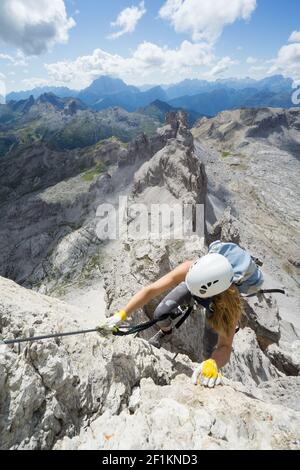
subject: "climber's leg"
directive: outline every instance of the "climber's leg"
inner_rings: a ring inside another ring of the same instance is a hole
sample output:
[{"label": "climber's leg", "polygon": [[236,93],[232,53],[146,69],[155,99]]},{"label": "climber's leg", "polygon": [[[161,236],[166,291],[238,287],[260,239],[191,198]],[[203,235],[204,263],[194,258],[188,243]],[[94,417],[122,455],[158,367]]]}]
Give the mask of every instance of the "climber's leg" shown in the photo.
[{"label": "climber's leg", "polygon": [[[158,320],[162,316],[166,314],[170,314],[180,306],[190,304],[192,299],[192,296],[185,283],[186,282],[182,282],[167,295],[160,303],[156,309],[154,313],[154,318]],[[158,324],[162,330],[168,330],[172,327],[172,323],[170,317],[168,319],[160,321]]]},{"label": "climber's leg", "polygon": [[[185,283],[186,282],[182,282],[167,295],[160,303],[156,309],[154,313],[154,318],[158,320],[163,316],[167,314],[170,314],[176,310],[179,306],[191,304],[192,296],[187,287]],[[153,345],[159,348],[163,342],[169,342],[172,331],[172,323],[171,318],[167,318],[159,321],[158,326],[160,327],[160,331],[152,338],[148,341]]]}]

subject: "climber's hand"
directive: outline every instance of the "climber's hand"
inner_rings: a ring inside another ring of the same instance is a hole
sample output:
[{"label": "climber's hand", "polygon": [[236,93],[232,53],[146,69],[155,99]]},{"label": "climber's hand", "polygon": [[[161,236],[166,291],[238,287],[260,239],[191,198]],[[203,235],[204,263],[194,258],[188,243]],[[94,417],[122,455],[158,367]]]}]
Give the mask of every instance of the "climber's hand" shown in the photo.
[{"label": "climber's hand", "polygon": [[192,382],[194,385],[201,384],[207,387],[211,388],[222,383],[222,375],[219,373],[218,368],[216,363],[212,358],[201,363],[195,370],[192,377]]},{"label": "climber's hand", "polygon": [[100,333],[107,332],[112,332],[112,333],[118,330],[118,327],[121,322],[125,321],[127,316],[125,311],[123,310],[122,310],[117,313],[111,317],[108,318],[97,327],[97,328]]}]

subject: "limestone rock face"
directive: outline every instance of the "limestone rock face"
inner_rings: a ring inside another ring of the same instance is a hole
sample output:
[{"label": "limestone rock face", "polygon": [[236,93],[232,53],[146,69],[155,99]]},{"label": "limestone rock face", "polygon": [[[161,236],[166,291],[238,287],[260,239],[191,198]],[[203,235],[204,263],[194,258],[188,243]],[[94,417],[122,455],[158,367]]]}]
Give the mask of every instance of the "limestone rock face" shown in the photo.
[{"label": "limestone rock face", "polygon": [[242,324],[251,328],[265,357],[282,373],[294,376],[299,374],[298,342],[300,325],[299,308],[299,280],[297,264],[298,251],[299,211],[296,203],[298,187],[296,181],[299,170],[299,144],[300,140],[299,125],[300,114],[299,109],[267,109],[244,109],[223,112],[214,118],[201,120],[192,131],[195,141],[195,152],[199,159],[204,163],[207,177],[207,191],[206,210],[208,226],[207,237],[208,242],[219,239],[238,243],[263,262],[262,270],[265,278],[264,289],[277,288],[284,288],[286,295],[267,295],[245,299],[245,317]]},{"label": "limestone rock face", "polygon": [[204,140],[214,140],[220,144],[220,149],[224,145],[228,150],[233,147],[244,148],[251,144],[252,139],[263,139],[275,147],[280,147],[284,150],[289,150],[297,153],[297,147],[299,143],[300,115],[298,108],[285,109],[275,108],[252,108],[248,109],[238,109],[219,113],[215,118],[211,119],[204,118],[195,126],[194,137]]},{"label": "limestone rock face", "polygon": [[216,221],[212,228],[207,234],[207,241],[208,245],[213,242],[219,240],[226,242],[229,242],[239,244],[241,243],[240,234],[240,226],[238,221],[231,213],[231,209],[227,208],[224,213],[220,219]]},{"label": "limestone rock face", "polygon": [[[0,164],[0,182],[7,188],[4,195],[0,197],[0,209],[2,224],[0,231],[1,261],[0,274],[30,287],[39,288],[40,284],[55,279],[57,272],[50,264],[58,245],[66,238],[65,243],[72,232],[76,232],[82,228],[86,231],[86,227],[90,222],[94,209],[111,188],[111,178],[105,170],[109,154],[115,153],[116,164],[118,152],[123,152],[119,144],[115,144],[113,153],[109,142],[105,153],[104,148],[94,153],[90,150],[85,154],[81,151],[66,152],[62,154],[42,146],[38,148],[34,145],[18,159],[17,156],[3,157]],[[81,251],[84,253],[84,244]]]},{"label": "limestone rock face", "polygon": [[[81,282],[85,280],[81,274],[89,263],[99,265],[101,256],[100,242],[95,229],[97,208],[104,203],[116,203],[120,194],[131,194],[135,172],[161,150],[164,156],[162,163],[166,166],[165,179],[168,183],[168,187],[178,200],[185,192],[191,191],[191,197],[187,200],[203,199],[204,187],[201,182],[205,176],[204,168],[192,154],[193,138],[187,127],[186,117],[184,113],[172,113],[166,117],[166,127],[161,129],[151,138],[142,133],[126,145],[116,139],[109,139],[85,149],[58,151],[44,144],[33,144],[24,149],[21,156],[15,151],[2,158],[0,164],[0,212],[2,223],[0,231],[0,275],[10,278],[25,286],[55,294],[72,281]],[[176,176],[177,166],[180,167],[180,175]],[[178,185],[180,177],[184,180]]]},{"label": "limestone rock face", "polygon": [[[212,390],[190,384],[190,378],[195,364],[182,354],[174,358],[174,354],[167,351],[155,349],[141,338],[104,338],[93,333],[85,336],[75,336],[11,347],[0,345],[0,440],[2,449],[203,449],[295,449],[299,447],[300,417],[296,389],[299,385],[297,376],[276,378],[271,368],[262,360],[259,368],[268,370],[268,382],[261,383],[258,388],[251,384],[247,386],[231,380],[229,370],[224,385]],[[59,301],[25,289],[8,280],[0,278],[1,299],[0,304],[0,332],[6,338],[71,330],[81,329],[84,312]]]},{"label": "limestone rock face", "polygon": [[289,408],[299,411],[300,407],[300,377],[298,376],[296,377],[289,377],[288,379],[285,377],[276,379],[269,382],[264,382],[258,386],[258,387],[254,392],[257,397],[262,400],[266,400],[276,404],[280,404]]},{"label": "limestone rock face", "polygon": [[131,141],[126,152],[120,156],[118,164],[120,168],[139,162],[142,163],[149,160],[154,155],[166,146],[169,140],[175,139],[186,147],[193,147],[193,137],[190,131],[188,130],[187,115],[182,112],[171,112],[166,114],[165,126],[157,129],[156,135],[149,138],[144,134]]},{"label": "limestone rock face", "polygon": [[56,445],[56,449],[90,449],[119,450],[130,449],[183,450],[188,449],[199,450],[234,449],[296,449],[299,442],[299,431],[297,427],[299,423],[299,413],[288,408],[284,417],[280,416],[283,408],[279,405],[267,404],[248,397],[244,394],[233,390],[230,385],[219,388],[212,391],[193,387],[184,375],[179,375],[171,384],[158,388],[151,379],[142,379],[140,386],[141,391],[139,406],[134,414],[125,410],[116,417],[108,411],[93,422],[89,428],[74,439],[66,438]]},{"label": "limestone rock face", "polygon": [[[141,287],[145,286],[161,277],[184,261],[196,259],[204,252],[204,219],[201,228],[202,232],[193,232],[195,224],[195,217],[193,209],[186,219],[190,229],[188,237],[184,232],[186,220],[182,220],[176,227],[172,223],[163,225],[159,233],[152,232],[150,237],[147,229],[140,239],[133,237],[134,228],[139,226],[144,227],[148,225],[140,214],[129,213],[127,228],[127,239],[118,241],[113,247],[113,251],[107,248],[110,261],[109,265],[105,267],[105,288],[107,296],[108,314],[119,308],[123,308],[127,302]],[[166,126],[160,129],[160,134],[169,136],[165,146],[139,168],[134,175],[132,191],[129,195],[129,206],[133,204],[137,206],[143,205],[151,215],[152,206],[167,204],[169,208],[173,209],[184,204],[192,208],[203,205],[203,210],[206,196],[206,177],[204,165],[194,155],[193,138],[187,127],[186,115],[182,113],[168,113],[166,120]],[[203,314],[194,312],[183,326],[175,332],[168,349],[187,354],[195,361],[202,356],[202,340],[204,324]],[[153,312],[160,299],[156,299],[139,312],[135,313],[133,322],[147,321],[153,317]],[[158,329],[152,328],[139,336],[149,339]]]},{"label": "limestone rock face", "polygon": [[[186,128],[184,116],[177,116],[177,124],[174,120],[174,116],[171,112],[167,117],[166,125],[160,132],[170,133],[177,129],[175,136],[171,134],[167,144],[135,173],[131,201],[138,204],[152,204],[166,202],[170,205],[175,204],[179,201],[194,204],[205,203],[205,213],[209,217],[213,208],[209,199],[212,186],[211,162],[206,160],[206,167],[197,156],[198,148],[190,145],[189,139],[183,141],[181,135],[189,135],[190,131]],[[228,369],[232,377],[246,384],[258,384],[281,376],[281,373],[298,374],[296,343],[292,351],[287,348],[286,342],[282,341],[282,307],[278,305],[275,296],[265,295],[244,300],[245,314],[241,323],[243,329],[235,337],[233,358]],[[142,241],[128,240],[124,244],[120,243],[111,257],[112,261],[105,275],[105,286],[110,313],[124,306],[131,297],[142,287],[154,281],[182,262],[190,259],[192,260],[206,253],[207,248],[202,245],[200,237],[195,237],[183,241]],[[234,214],[235,210],[228,207],[211,227],[205,226],[203,232],[207,244],[217,239],[238,243],[248,249],[253,256],[261,256],[261,252],[254,244],[253,251],[249,243],[250,236],[244,237],[243,220],[239,220]],[[183,352],[193,360],[200,360],[204,354],[202,349],[204,324],[203,312],[194,312],[186,323],[174,335],[167,349]],[[134,316],[134,323],[151,318],[159,299]],[[133,215],[128,225],[142,224],[138,216]],[[153,328],[141,336],[148,338],[156,332]],[[290,337],[291,343],[298,340],[297,330]],[[206,174],[206,168],[210,169],[210,178]],[[292,322],[287,322],[287,329],[292,327]]]},{"label": "limestone rock face", "polygon": [[299,172],[299,151],[300,133],[299,129],[300,111],[297,107],[288,110],[267,108],[265,109],[243,109],[223,112],[214,118],[201,120],[192,131],[195,141],[196,154],[205,166],[208,181],[207,204],[208,224],[212,226],[222,218],[227,207],[231,208],[231,213],[238,222],[241,244],[264,262],[263,270],[269,287],[285,287],[289,297],[285,302],[285,319],[292,319],[294,323],[300,317],[293,312],[299,309],[299,278],[297,264],[299,249],[298,237],[300,214],[296,202],[299,198],[298,176]]},{"label": "limestone rock face", "polygon": [[[189,245],[185,244],[185,248],[179,256],[177,249],[184,247],[180,244],[171,244],[164,241],[153,243],[144,243],[143,246],[136,242],[129,246],[127,251],[121,246],[118,252],[114,253],[116,257],[111,265],[105,274],[104,286],[106,291],[109,314],[123,307],[126,302],[142,287],[149,284],[162,276],[169,271],[179,263],[184,261],[184,255],[186,252],[187,259],[197,257],[201,251],[201,245],[198,239],[191,241]],[[178,330],[174,329],[171,342],[165,347],[169,350],[186,354],[193,360],[198,360],[202,355],[202,341],[204,326],[204,316],[202,312],[193,312],[186,322]],[[153,313],[161,298],[151,302],[143,309],[135,313],[133,318],[129,323],[136,324],[148,321],[153,318]],[[157,328],[153,327],[138,335],[143,338],[148,339],[157,332]],[[118,259],[122,259],[121,265]]]},{"label": "limestone rock face", "polygon": [[133,191],[134,197],[145,190],[156,186],[165,188],[176,198],[184,203],[191,203],[204,202],[205,192],[205,171],[203,165],[201,165],[189,147],[184,147],[176,141],[172,141],[153,157],[149,162],[145,163],[139,171],[135,174],[135,178]]},{"label": "limestone rock face", "polygon": [[279,342],[279,344],[273,344],[267,349],[266,353],[269,358],[274,365],[281,371],[286,374],[292,376],[300,376],[300,340],[296,340],[291,343],[283,342]]},{"label": "limestone rock face", "polygon": [[[287,287],[287,297],[267,295],[244,299],[244,313],[239,330],[234,339],[231,360],[222,370],[225,385],[212,390],[190,385],[190,378],[194,368],[203,358],[204,312],[200,309],[194,312],[179,330],[174,332],[170,343],[160,350],[151,347],[147,341],[158,329],[152,328],[134,338],[105,338],[94,333],[6,347],[0,344],[0,448],[10,449],[296,449],[300,446],[299,383],[299,324],[296,305],[297,265],[296,236],[297,224],[294,204],[289,191],[298,187],[294,163],[298,136],[298,113],[293,111],[249,111],[237,110],[210,120],[202,120],[197,128],[194,141],[184,113],[169,113],[165,124],[151,140],[143,134],[127,146],[113,140],[82,153],[71,150],[60,166],[58,152],[32,148],[23,162],[14,159],[0,163],[0,208],[2,224],[0,231],[0,274],[41,292],[63,297],[63,291],[71,286],[74,294],[82,295],[87,284],[96,282],[96,290],[104,277],[108,316],[124,306],[133,294],[187,260],[193,260],[206,253],[208,242],[218,239],[236,242],[263,260],[267,287]],[[86,307],[79,308],[24,288],[4,278],[0,278],[0,333],[5,339],[90,328],[100,321],[100,311],[93,320]],[[98,206],[104,202],[115,203],[120,195],[128,196],[129,205],[126,211],[125,235],[108,242],[96,235],[95,216]],[[173,209],[180,204],[203,207],[203,225],[198,227],[194,209],[184,221],[178,216],[163,223],[158,237],[136,237],[137,227],[142,233],[147,223],[137,208],[146,207],[147,217],[152,205],[165,204]],[[135,324],[152,319],[159,297],[135,314],[131,322]],[[176,236],[189,228],[188,237],[169,237],[170,229]],[[50,171],[39,173],[40,157]],[[281,175],[289,177],[287,186],[282,184]],[[5,177],[5,164],[10,170]]]},{"label": "limestone rock face", "polygon": [[283,374],[273,366],[270,360],[260,349],[255,333],[249,328],[244,328],[237,333],[234,339],[231,359],[229,364],[226,365],[224,369],[224,375],[242,383],[247,386],[257,385],[281,377]]},{"label": "limestone rock face", "polygon": [[77,100],[71,100],[65,107],[63,112],[67,115],[73,116],[77,113],[78,109],[78,105],[76,101]]},{"label": "limestone rock face", "polygon": [[[0,345],[1,371],[0,406],[0,436],[1,448],[40,449],[50,449],[60,436],[77,434],[82,426],[87,425],[92,417],[99,415],[109,409],[112,414],[117,414],[126,407],[131,397],[133,389],[137,387],[142,377],[152,377],[155,382],[161,385],[170,383],[172,378],[179,373],[191,374],[191,362],[183,356],[181,360],[173,361],[172,357],[152,348],[142,340],[103,338],[95,334],[68,337],[64,339],[52,340],[12,347]],[[83,325],[85,312],[57,300],[34,293],[18,286],[11,281],[0,278],[0,291],[7,294],[1,296],[0,307],[0,334],[7,339],[17,337],[25,337],[49,333],[80,330]]]}]

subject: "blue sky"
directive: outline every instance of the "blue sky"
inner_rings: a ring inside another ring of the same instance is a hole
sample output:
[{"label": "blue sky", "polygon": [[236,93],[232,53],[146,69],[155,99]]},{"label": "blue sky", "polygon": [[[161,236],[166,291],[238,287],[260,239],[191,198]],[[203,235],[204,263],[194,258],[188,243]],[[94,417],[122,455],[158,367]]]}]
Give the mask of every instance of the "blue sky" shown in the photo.
[{"label": "blue sky", "polygon": [[128,83],[139,85],[177,82],[185,78],[202,78],[213,80],[221,78],[250,76],[259,78],[276,73],[282,73],[300,81],[300,0],[187,0],[113,0],[109,1],[83,0],[19,0],[0,0],[0,80],[5,83],[7,91],[33,88],[34,86],[47,84],[80,89],[88,85],[93,79],[102,74],[118,76]]}]

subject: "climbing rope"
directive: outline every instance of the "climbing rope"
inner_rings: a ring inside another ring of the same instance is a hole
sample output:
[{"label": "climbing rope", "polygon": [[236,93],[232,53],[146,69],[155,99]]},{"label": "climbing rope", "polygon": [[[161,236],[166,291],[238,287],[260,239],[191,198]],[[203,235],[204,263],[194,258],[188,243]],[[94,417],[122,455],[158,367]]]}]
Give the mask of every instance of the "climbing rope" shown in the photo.
[{"label": "climbing rope", "polygon": [[96,332],[99,330],[95,329],[91,329],[87,330],[82,330],[74,332],[58,333],[41,336],[32,337],[15,339],[3,340],[0,339],[0,345],[7,345],[18,344],[26,342],[33,342],[48,339],[64,337],[68,336],[79,335],[89,333]]},{"label": "climbing rope", "polygon": [[59,338],[68,336],[72,336],[97,332],[104,335],[123,336],[133,335],[150,328],[159,322],[166,319],[170,317],[174,318],[183,315],[179,322],[174,327],[179,328],[182,324],[188,317],[192,310],[191,306],[184,311],[179,308],[179,311],[177,315],[173,312],[174,313],[169,313],[162,316],[158,319],[154,319],[148,322],[133,326],[128,328],[124,327],[120,328],[116,327],[113,331],[109,331],[104,329],[100,327],[97,328],[72,332],[58,333],[39,336],[33,337],[21,338],[5,340],[6,339],[0,339],[0,345],[7,345],[18,344],[28,342],[34,342],[48,339]]},{"label": "climbing rope", "polygon": [[[75,331],[74,332],[56,333],[33,337],[12,339],[5,340],[0,338],[0,345],[10,345],[30,342],[34,342],[49,339],[80,335],[97,332],[105,336],[109,335],[118,336],[125,336],[134,335],[146,330],[166,319],[170,318],[175,319],[173,318],[181,317],[179,321],[176,323],[175,328],[178,329],[187,319],[193,310],[193,306],[188,306],[184,309],[178,307],[175,312],[168,313],[162,316],[158,319],[154,319],[150,321],[130,327],[123,327],[121,328],[117,327],[111,332],[100,327],[92,329]],[[251,297],[267,293],[276,293],[285,294],[285,291],[281,289],[267,289],[265,290],[261,290],[257,293],[246,296],[247,297]]]}]

